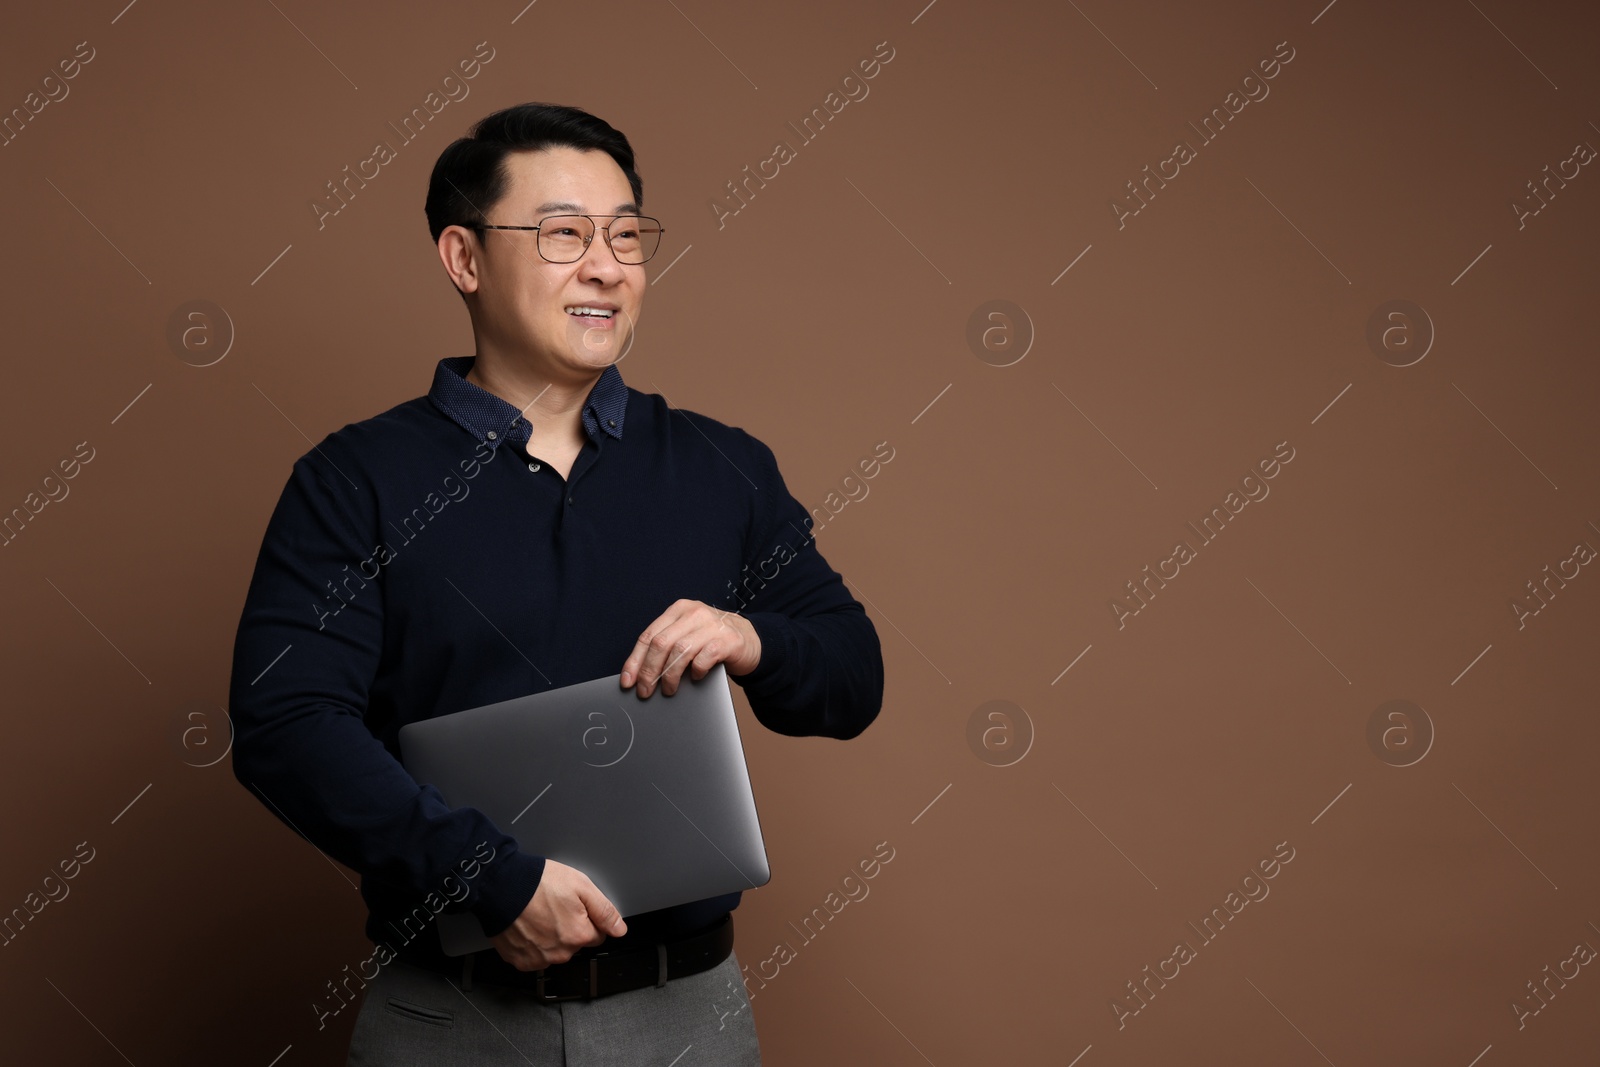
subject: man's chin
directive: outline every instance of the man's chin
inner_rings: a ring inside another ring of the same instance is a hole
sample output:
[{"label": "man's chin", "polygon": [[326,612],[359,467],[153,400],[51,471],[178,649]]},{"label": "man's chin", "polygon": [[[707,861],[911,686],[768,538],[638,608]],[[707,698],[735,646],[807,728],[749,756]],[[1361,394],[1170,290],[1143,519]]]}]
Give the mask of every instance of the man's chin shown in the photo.
[{"label": "man's chin", "polygon": [[590,325],[569,315],[566,333],[567,349],[579,361],[594,367],[602,367],[619,362],[631,347],[634,333],[632,321],[624,321],[625,312],[619,311],[614,321],[606,326]]}]

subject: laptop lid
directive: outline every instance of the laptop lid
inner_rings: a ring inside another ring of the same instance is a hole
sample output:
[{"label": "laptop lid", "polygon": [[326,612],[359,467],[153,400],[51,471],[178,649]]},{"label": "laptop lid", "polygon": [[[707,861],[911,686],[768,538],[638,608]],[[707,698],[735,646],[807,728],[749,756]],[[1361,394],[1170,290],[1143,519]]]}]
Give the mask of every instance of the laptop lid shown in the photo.
[{"label": "laptop lid", "polygon": [[[399,732],[403,764],[418,782],[434,785],[452,807],[475,806],[529,853],[555,859],[585,873],[625,917],[766,884],[770,874],[726,671],[720,662],[697,683],[686,672],[672,697],[657,691],[643,701],[615,675],[407,724]],[[444,952],[453,956],[492,947],[475,915],[443,912],[436,919]]]}]

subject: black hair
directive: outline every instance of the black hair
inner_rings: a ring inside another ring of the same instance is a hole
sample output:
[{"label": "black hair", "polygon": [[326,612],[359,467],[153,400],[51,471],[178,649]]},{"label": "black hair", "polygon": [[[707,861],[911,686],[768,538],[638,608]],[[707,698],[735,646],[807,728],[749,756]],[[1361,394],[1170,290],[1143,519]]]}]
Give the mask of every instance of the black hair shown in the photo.
[{"label": "black hair", "polygon": [[507,192],[509,181],[505,160],[511,152],[539,150],[555,146],[604,151],[617,163],[630,183],[633,201],[643,207],[642,182],[635,168],[633,151],[626,137],[606,122],[578,108],[531,101],[494,112],[474,123],[467,136],[456,140],[444,149],[432,170],[425,205],[430,233],[435,245],[446,226],[480,224]]}]

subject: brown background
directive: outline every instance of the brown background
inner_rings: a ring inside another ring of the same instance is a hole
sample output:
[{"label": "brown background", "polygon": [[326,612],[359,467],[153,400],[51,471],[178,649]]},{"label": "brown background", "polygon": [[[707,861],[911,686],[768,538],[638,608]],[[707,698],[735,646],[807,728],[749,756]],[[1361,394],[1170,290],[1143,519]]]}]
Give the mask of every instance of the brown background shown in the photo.
[{"label": "brown background", "polygon": [[[341,1064],[353,1009],[319,1032],[311,1006],[330,977],[369,954],[354,879],[283,828],[219,763],[231,640],[262,530],[293,461],[330,431],[424,392],[437,359],[472,352],[468,322],[427,240],[422,200],[436,154],[482,113],[526,99],[578,104],[623,129],[637,149],[649,209],[669,227],[625,381],[754,432],[774,447],[794,495],[815,507],[883,439],[897,455],[818,539],[879,626],[889,678],[880,720],[855,742],[780,738],[740,712],[775,876],[738,909],[739,954],[752,967],[788,939],[798,951],[753,1002],[768,1064],[1575,1064],[1596,1062],[1600,980],[1588,966],[1520,1029],[1512,1003],[1582,942],[1599,947],[1594,691],[1600,580],[1588,566],[1520,630],[1509,601],[1581,541],[1600,546],[1592,324],[1600,179],[1588,166],[1520,230],[1511,203],[1583,141],[1598,145],[1593,16],[1573,3],[1532,10],[1496,0],[1419,4],[1010,5],[654,3],[220,5],[117,1],[10,12],[0,52],[0,108],[10,111],[84,39],[96,56],[0,155],[7,239],[3,510],[17,507],[82,440],[96,456],[0,555],[7,618],[2,909],[17,907],[82,840],[96,857],[0,954],[7,1060],[83,1064]],[[484,40],[496,51],[470,87],[320,231],[307,205]],[[1121,630],[1108,605],[1283,440],[1296,450],[1269,488]],[[1108,204],[1284,40],[1295,58],[1122,230]],[[710,204],[884,40],[896,53],[854,102],[720,230]],[[1420,363],[1393,367],[1366,343],[1368,318],[1393,298],[1424,307],[1437,336]],[[195,368],[167,343],[167,317],[193,298],[222,306],[236,334],[224,360]],[[968,319],[993,298],[1018,304],[1036,335],[1022,360],[999,368],[967,346]],[[896,857],[812,944],[789,929],[883,840]],[[1296,856],[1211,945],[1189,930],[1282,841]],[[1110,1004],[1182,939],[1198,956],[1121,1028]],[[1393,698],[1425,708],[1390,749],[1368,745],[1368,720]],[[969,745],[969,722],[992,699],[1021,707],[988,747]]]}]

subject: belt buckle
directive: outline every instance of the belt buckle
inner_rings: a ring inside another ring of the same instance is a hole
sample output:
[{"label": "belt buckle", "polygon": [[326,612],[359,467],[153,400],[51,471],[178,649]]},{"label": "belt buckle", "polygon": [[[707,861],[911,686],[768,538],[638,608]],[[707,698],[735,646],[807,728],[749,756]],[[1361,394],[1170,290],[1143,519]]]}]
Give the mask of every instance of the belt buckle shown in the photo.
[{"label": "belt buckle", "polygon": [[541,1001],[548,1002],[582,999],[594,999],[598,994],[598,958],[591,955],[589,959],[588,990],[584,992],[562,994],[545,992],[546,969],[542,968],[536,973],[534,996]]}]

